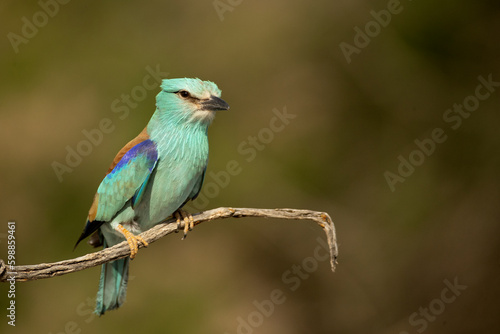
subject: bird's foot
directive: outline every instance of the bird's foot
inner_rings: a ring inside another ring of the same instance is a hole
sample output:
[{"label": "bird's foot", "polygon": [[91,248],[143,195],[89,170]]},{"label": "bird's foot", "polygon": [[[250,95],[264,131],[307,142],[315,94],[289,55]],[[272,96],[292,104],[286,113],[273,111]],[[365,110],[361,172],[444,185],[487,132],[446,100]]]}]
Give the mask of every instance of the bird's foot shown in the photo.
[{"label": "bird's foot", "polygon": [[176,218],[177,224],[178,229],[182,229],[182,224],[184,233],[182,240],[184,240],[187,236],[187,232],[192,230],[194,227],[194,220],[192,215],[188,212],[184,210],[180,209],[179,209],[174,212],[174,217]]},{"label": "bird's foot", "polygon": [[137,235],[137,236],[123,227],[120,223],[116,229],[118,231],[124,235],[128,244],[130,248],[131,253],[130,256],[131,259],[135,258],[135,257],[138,252],[138,244],[139,240],[146,248],[149,245],[141,236]]}]

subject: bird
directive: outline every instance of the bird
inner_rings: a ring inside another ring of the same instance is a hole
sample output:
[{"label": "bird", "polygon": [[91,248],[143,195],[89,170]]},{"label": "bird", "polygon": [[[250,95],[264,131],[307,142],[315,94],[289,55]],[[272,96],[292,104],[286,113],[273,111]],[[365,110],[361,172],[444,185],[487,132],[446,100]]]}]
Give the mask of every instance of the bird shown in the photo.
[{"label": "bird", "polygon": [[107,311],[118,308],[125,302],[130,260],[136,256],[140,242],[146,247],[148,243],[138,235],[171,216],[175,217],[179,229],[183,223],[184,239],[195,224],[192,215],[181,208],[190,200],[194,200],[200,192],[204,179],[208,161],[209,147],[207,130],[214,118],[217,111],[228,110],[229,106],[221,97],[221,91],[215,83],[194,78],[178,78],[176,79],[163,79],[160,86],[161,90],[156,97],[156,108],[146,127],[118,152],[98,188],[89,211],[83,231],[75,244],[75,248],[86,237],[91,236],[89,243],[94,246],[110,247],[126,240],[130,249],[130,256],[107,263],[102,265],[96,303],[95,313],[100,316]]}]

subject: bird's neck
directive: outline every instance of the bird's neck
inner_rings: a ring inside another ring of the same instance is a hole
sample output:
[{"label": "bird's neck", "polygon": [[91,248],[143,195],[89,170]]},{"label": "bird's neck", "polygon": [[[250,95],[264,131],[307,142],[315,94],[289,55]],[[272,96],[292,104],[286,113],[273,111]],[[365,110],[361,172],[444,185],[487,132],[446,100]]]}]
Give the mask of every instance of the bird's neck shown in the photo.
[{"label": "bird's neck", "polygon": [[178,156],[178,158],[182,158],[188,155],[195,159],[202,160],[208,159],[208,141],[207,132],[209,123],[199,122],[188,122],[190,121],[162,117],[157,109],[147,126],[147,131],[150,137],[157,145],[160,156]]}]

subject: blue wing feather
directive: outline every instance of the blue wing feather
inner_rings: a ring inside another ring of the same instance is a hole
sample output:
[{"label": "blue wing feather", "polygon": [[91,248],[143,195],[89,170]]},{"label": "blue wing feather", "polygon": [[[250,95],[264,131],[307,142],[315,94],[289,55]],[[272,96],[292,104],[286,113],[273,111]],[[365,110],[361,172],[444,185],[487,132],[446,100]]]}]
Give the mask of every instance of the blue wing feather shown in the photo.
[{"label": "blue wing feather", "polygon": [[110,221],[125,204],[128,200],[132,199],[135,206],[140,200],[148,182],[151,174],[155,167],[158,159],[158,154],[156,144],[152,141],[148,139],[132,147],[120,160],[109,174],[102,181],[97,191],[99,199],[95,220]]},{"label": "blue wing feather", "polygon": [[[151,176],[151,173],[149,173],[139,189],[135,192],[134,196],[133,196],[131,204],[133,208],[141,201],[143,195],[149,180]],[[155,163],[152,169],[150,170],[152,171],[156,165],[156,160]]]},{"label": "blue wing feather", "polygon": [[128,200],[132,199],[132,205],[139,203],[158,160],[158,154],[156,145],[153,141],[146,139],[135,145],[126,152],[103,180],[100,185],[89,213],[89,217],[83,231],[75,245],[75,249],[79,242],[97,230],[102,224],[111,220],[124,206]]}]

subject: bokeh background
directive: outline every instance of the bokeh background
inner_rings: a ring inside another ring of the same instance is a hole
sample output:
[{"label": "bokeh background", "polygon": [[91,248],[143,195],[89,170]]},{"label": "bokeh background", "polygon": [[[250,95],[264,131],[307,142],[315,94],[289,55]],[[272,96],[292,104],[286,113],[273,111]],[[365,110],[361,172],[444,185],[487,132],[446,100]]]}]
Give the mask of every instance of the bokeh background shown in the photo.
[{"label": "bokeh background", "polygon": [[[224,171],[229,160],[238,161],[241,171],[227,184],[207,195],[208,202],[190,205],[193,212],[221,206],[302,208],[328,212],[336,224],[340,248],[338,271],[332,274],[327,261],[319,261],[305,279],[287,272],[312,257],[323,232],[315,223],[257,219],[226,220],[199,225],[184,242],[179,234],[170,235],[142,250],[133,262],[126,305],[100,318],[91,316],[100,267],[56,278],[16,284],[16,327],[7,326],[7,284],[0,284],[1,333],[126,333],[130,332],[199,333],[493,333],[499,331],[500,264],[499,87],[455,130],[442,119],[445,111],[475,93],[479,75],[500,83],[500,6],[498,1],[402,0],[387,25],[377,30],[373,22],[370,40],[347,59],[340,46],[342,42],[355,46],[356,27],[362,30],[374,18],[370,11],[387,10],[395,1],[150,1],[75,1],[50,7],[54,17],[36,13],[43,10],[39,3],[9,0],[0,4],[0,135],[1,147],[0,254],[6,255],[7,221],[16,221],[17,264],[32,264],[62,260],[94,251],[84,242],[72,253],[96,189],[116,152],[145,126],[154,109],[155,88],[130,107],[128,116],[113,112],[113,101],[141,86],[149,68],[159,68],[166,78],[196,77],[217,82],[232,110],[219,114],[209,131],[211,155],[208,172]],[[406,158],[418,148],[413,141],[429,138],[434,128],[442,128],[447,138],[392,192],[383,173],[397,173],[400,155]],[[74,149],[86,138],[82,131],[95,129],[107,117],[114,128],[60,181],[53,169],[53,162],[65,163],[68,146]],[[254,301],[268,300],[275,289],[282,291],[285,300],[259,321]],[[15,48],[8,37],[21,34],[26,21],[33,22],[34,15],[40,27]],[[296,116],[270,137],[268,129],[277,110]],[[243,151],[252,147],[248,137],[259,137],[253,158]],[[301,284],[294,292],[283,278],[284,273]],[[461,285],[455,295],[446,289],[447,283]],[[250,319],[255,326],[244,329],[238,319]]]}]

